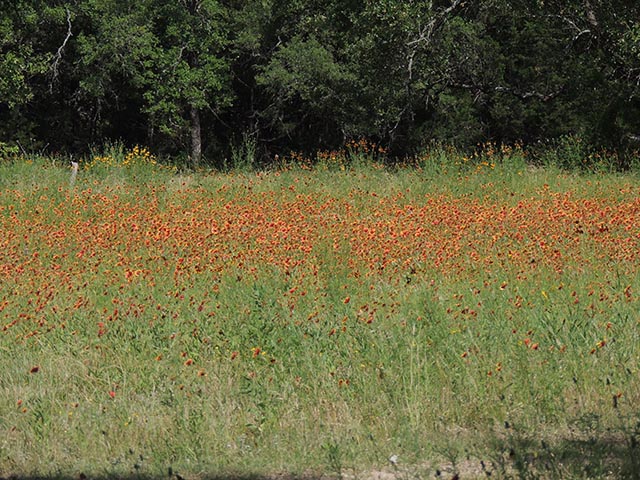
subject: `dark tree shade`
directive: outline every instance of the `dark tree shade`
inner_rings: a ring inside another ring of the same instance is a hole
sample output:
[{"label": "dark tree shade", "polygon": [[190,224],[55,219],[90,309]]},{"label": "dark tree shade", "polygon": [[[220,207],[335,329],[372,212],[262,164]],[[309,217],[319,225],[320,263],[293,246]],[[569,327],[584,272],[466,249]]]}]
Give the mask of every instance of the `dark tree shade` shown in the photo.
[{"label": "dark tree shade", "polygon": [[0,0],[0,142],[38,149],[81,151],[109,140],[145,144],[165,153],[185,155],[197,166],[202,156],[211,163],[225,156],[225,150],[243,138],[255,142],[266,158],[293,150],[309,151],[341,147],[349,140],[365,137],[390,148],[391,155],[409,155],[436,141],[468,148],[484,141],[534,143],[574,134],[596,146],[627,148],[640,138],[640,6],[639,2],[592,0],[504,0],[380,1],[298,0],[287,2],[271,0],[72,0],[60,3],[38,0]]}]

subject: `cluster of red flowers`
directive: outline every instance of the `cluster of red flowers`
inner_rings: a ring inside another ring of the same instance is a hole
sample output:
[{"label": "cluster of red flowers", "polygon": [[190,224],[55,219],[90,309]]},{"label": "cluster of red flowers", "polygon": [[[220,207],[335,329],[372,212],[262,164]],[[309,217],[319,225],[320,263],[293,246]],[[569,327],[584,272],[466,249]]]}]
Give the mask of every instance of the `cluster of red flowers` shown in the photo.
[{"label": "cluster of red flowers", "polygon": [[[120,316],[138,316],[157,306],[148,298],[123,303],[118,297],[102,303],[91,297],[120,284],[120,290],[131,284],[155,285],[159,278],[173,277],[176,296],[182,286],[194,284],[201,274],[250,276],[267,268],[289,277],[317,276],[323,269],[341,267],[348,277],[403,282],[408,274],[431,272],[472,278],[480,271],[506,271],[522,278],[540,267],[559,272],[615,264],[621,271],[633,274],[640,264],[640,197],[583,199],[544,190],[534,197],[510,202],[442,194],[426,196],[418,201],[407,193],[385,196],[357,190],[340,199],[327,194],[296,193],[295,185],[281,191],[254,191],[250,186],[214,192],[195,187],[170,191],[165,187],[139,190],[137,197],[116,188],[73,192],[36,191],[38,208],[28,209],[23,191],[0,191],[0,323],[5,333],[19,322],[29,322],[31,335],[66,325],[64,311],[94,307],[102,310],[96,333],[101,336],[108,332],[108,322]],[[202,311],[205,299],[198,299],[197,311]]]}]

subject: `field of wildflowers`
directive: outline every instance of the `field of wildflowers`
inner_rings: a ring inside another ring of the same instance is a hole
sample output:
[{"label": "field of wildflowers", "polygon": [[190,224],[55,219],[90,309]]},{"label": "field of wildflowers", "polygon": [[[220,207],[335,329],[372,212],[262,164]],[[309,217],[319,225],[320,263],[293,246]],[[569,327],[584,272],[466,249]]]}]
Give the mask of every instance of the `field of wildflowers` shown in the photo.
[{"label": "field of wildflowers", "polygon": [[443,159],[424,158],[411,168],[390,171],[326,153],[321,159],[339,168],[296,168],[254,173],[182,174],[161,164],[144,148],[97,156],[85,163],[73,186],[68,183],[69,170],[58,163],[16,161],[1,165],[0,200],[0,476],[173,476],[200,478],[219,473],[258,474],[389,470],[400,475],[465,474],[462,464],[473,464],[469,475],[574,477],[629,476],[637,472],[640,435],[640,180],[622,175],[570,175],[549,169],[532,169],[492,151],[477,157],[435,167],[426,165]]}]

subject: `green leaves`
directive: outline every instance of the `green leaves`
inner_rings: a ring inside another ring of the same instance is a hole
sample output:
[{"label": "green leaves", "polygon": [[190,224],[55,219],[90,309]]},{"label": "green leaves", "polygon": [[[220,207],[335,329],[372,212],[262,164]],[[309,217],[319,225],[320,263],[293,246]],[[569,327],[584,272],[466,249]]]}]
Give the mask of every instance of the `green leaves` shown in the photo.
[{"label": "green leaves", "polygon": [[235,138],[243,131],[256,140],[256,155],[271,159],[278,152],[340,148],[349,139],[365,137],[391,149],[391,156],[412,155],[435,141],[470,147],[483,140],[532,142],[578,133],[595,144],[615,147],[639,131],[640,5],[630,6],[629,2],[490,0],[471,2],[459,0],[410,1],[300,0],[279,3],[273,0],[74,0],[59,4],[38,0],[4,0],[0,9],[0,140],[33,138],[56,149],[86,150],[86,145],[112,139],[149,145],[165,153],[214,158],[228,158]]},{"label": "green leaves", "polygon": [[35,12],[24,5],[18,5],[16,10],[10,10],[0,17],[0,62],[0,100],[0,104],[5,103],[11,109],[32,99],[33,95],[31,80],[34,76],[43,74],[46,70],[47,55],[35,52],[29,35],[36,27]]},{"label": "green leaves", "polygon": [[79,87],[100,101],[108,101],[109,90],[115,93],[114,79],[121,78],[130,92],[137,96],[142,112],[148,116],[148,121],[168,137],[182,144],[188,130],[194,126],[190,111],[206,109],[218,110],[228,105],[231,97],[227,91],[228,61],[223,57],[222,50],[226,42],[226,33],[223,27],[224,11],[215,0],[169,2],[162,0],[150,0],[131,5],[114,2],[110,5],[87,2],[87,16],[94,22],[93,29],[80,36],[78,41],[82,64],[91,70],[83,75]]}]

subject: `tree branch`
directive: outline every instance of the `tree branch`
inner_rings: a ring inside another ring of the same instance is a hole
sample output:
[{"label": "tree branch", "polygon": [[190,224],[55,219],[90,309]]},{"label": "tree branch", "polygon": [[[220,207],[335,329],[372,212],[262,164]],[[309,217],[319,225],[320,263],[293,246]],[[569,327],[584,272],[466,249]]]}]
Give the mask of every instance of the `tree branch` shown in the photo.
[{"label": "tree branch", "polygon": [[590,0],[586,0],[584,4],[584,5],[586,12],[586,16],[588,21],[594,28],[598,28],[599,24],[593,9],[589,1]]},{"label": "tree branch", "polygon": [[50,93],[53,93],[53,84],[57,79],[59,75],[58,66],[62,59],[62,55],[67,43],[73,34],[72,32],[71,13],[69,9],[65,7],[67,24],[68,26],[67,33],[62,43],[58,49],[54,57],[51,67],[52,77],[49,86]]},{"label": "tree branch", "polygon": [[531,91],[523,92],[515,88],[503,86],[477,85],[478,84],[460,83],[456,82],[449,85],[452,87],[461,88],[461,89],[474,91],[476,95],[476,100],[479,95],[492,92],[507,93],[523,100],[531,98],[537,98],[543,102],[547,102],[552,100],[560,94],[564,89],[563,85],[553,92],[547,93],[543,93],[536,91]]},{"label": "tree branch", "polygon": [[564,87],[561,87],[557,90],[553,92],[547,93],[541,93],[537,91],[521,92],[509,87],[497,86],[493,90],[497,92],[502,92],[509,93],[524,100],[530,98],[534,97],[544,102],[547,102],[553,99],[561,93]]},{"label": "tree branch", "polygon": [[443,10],[433,17],[429,23],[422,29],[420,30],[417,38],[407,42],[407,46],[411,47],[412,46],[422,42],[429,42],[436,25],[439,21],[443,19],[459,6],[462,2],[462,0],[453,0],[450,6]]}]

